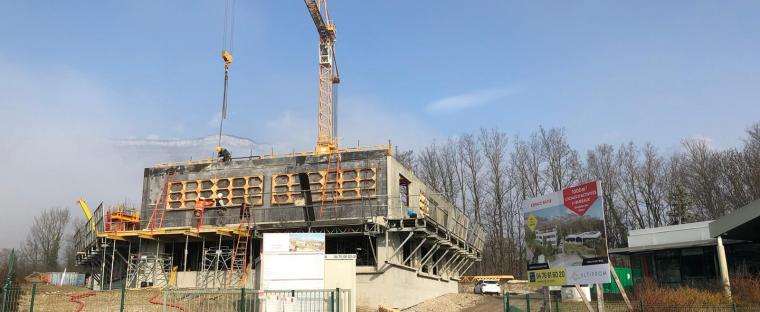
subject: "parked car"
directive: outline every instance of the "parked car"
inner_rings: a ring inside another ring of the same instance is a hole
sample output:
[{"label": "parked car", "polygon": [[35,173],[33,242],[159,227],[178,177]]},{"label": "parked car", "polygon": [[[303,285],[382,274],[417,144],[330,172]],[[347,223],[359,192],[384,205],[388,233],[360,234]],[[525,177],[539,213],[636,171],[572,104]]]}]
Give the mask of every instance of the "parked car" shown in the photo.
[{"label": "parked car", "polygon": [[480,280],[475,286],[474,293],[479,294],[494,294],[499,295],[501,292],[501,290],[497,280]]}]

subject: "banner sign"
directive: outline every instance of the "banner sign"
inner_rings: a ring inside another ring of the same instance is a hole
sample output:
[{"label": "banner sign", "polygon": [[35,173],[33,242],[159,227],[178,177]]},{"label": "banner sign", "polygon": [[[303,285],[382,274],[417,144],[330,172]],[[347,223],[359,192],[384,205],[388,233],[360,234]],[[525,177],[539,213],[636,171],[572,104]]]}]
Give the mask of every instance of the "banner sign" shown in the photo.
[{"label": "banner sign", "polygon": [[600,182],[594,181],[523,201],[523,218],[525,226],[525,245],[527,249],[529,283],[540,286],[552,286],[609,283],[610,279],[605,226],[603,201]]},{"label": "banner sign", "polygon": [[311,289],[324,289],[324,281],[325,237],[324,233],[264,233],[262,248],[262,288],[266,290],[288,290]]}]

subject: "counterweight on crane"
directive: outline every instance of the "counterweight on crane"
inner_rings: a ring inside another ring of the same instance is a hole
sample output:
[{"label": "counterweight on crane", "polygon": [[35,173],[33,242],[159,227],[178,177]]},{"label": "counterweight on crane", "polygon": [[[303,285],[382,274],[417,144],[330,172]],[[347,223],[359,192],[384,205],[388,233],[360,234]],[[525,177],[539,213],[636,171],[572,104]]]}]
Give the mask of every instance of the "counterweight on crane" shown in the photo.
[{"label": "counterweight on crane", "polygon": [[341,82],[335,57],[334,45],[336,37],[335,26],[330,19],[327,6],[327,0],[304,0],[308,10],[315,24],[319,37],[319,96],[318,119],[318,132],[316,152],[319,154],[327,154],[337,149],[337,118],[333,115],[336,113],[337,99],[337,85]]}]

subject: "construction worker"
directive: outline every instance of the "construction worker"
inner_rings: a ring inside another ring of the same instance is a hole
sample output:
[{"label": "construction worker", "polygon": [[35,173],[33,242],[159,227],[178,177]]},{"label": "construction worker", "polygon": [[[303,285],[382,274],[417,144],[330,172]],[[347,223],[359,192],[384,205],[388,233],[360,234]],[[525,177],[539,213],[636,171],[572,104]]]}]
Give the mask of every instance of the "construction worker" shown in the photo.
[{"label": "construction worker", "polygon": [[201,195],[200,200],[196,201],[194,208],[194,215],[196,219],[196,225],[198,228],[203,224],[203,220],[204,210],[206,207],[210,207],[214,205],[214,201],[208,199]]},{"label": "construction worker", "polygon": [[218,159],[219,159],[224,162],[228,162],[231,161],[231,155],[229,151],[225,148],[220,147],[222,146],[218,146],[217,145],[216,150],[218,154]]},{"label": "construction worker", "polygon": [[225,218],[227,208],[225,206],[225,200],[222,193],[217,193],[217,195],[215,199],[214,200],[214,204],[217,208],[218,206],[217,212],[217,216],[216,225],[219,226],[223,226],[225,223],[224,216]]}]

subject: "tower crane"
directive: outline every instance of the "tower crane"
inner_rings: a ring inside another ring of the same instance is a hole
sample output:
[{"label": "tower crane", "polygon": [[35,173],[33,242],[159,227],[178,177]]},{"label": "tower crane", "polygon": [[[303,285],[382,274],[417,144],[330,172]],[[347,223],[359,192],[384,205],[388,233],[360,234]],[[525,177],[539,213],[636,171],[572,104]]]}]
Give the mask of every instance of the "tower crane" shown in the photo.
[{"label": "tower crane", "polygon": [[304,0],[307,8],[315,24],[319,37],[319,92],[318,125],[317,145],[316,150],[317,154],[327,154],[337,149],[337,116],[336,112],[337,104],[337,87],[340,82],[340,78],[336,61],[335,54],[334,45],[336,37],[335,26],[330,19],[327,6],[327,0]]}]

